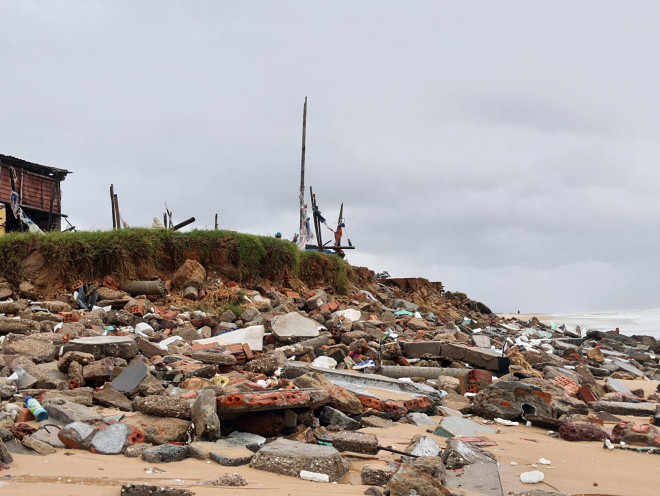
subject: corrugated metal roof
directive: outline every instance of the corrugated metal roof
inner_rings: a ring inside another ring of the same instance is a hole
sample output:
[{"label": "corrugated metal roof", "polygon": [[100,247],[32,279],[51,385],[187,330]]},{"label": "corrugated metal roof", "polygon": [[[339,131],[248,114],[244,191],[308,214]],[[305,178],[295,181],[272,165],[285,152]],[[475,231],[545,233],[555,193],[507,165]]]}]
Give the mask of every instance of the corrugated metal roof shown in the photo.
[{"label": "corrugated metal roof", "polygon": [[0,165],[11,166],[24,169],[25,170],[49,176],[58,176],[61,181],[66,177],[66,175],[73,172],[63,169],[46,166],[30,162],[10,156],[0,154]]}]

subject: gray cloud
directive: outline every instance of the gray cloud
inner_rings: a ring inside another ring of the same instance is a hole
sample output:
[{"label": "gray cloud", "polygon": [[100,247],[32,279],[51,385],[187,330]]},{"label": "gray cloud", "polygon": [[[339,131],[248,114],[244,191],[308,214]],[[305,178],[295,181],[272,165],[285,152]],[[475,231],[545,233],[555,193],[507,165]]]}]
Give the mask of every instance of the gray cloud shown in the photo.
[{"label": "gray cloud", "polygon": [[114,182],[125,218],[132,225],[149,225],[167,203],[178,221],[195,215],[198,227],[211,228],[216,211],[222,227],[261,234],[293,234],[296,229],[302,100],[309,95],[307,177],[327,218],[333,223],[344,200],[349,234],[359,249],[349,254],[350,261],[401,276],[419,275],[443,281],[449,289],[463,290],[498,310],[571,311],[653,306],[660,296],[653,279],[660,201],[657,196],[660,119],[658,114],[660,69],[654,58],[660,7],[651,2],[430,2],[216,2],[43,2],[19,0],[0,3],[0,53],[4,65],[0,85],[0,152],[74,171],[63,184],[64,207],[74,224],[87,229],[110,228],[107,188]]}]

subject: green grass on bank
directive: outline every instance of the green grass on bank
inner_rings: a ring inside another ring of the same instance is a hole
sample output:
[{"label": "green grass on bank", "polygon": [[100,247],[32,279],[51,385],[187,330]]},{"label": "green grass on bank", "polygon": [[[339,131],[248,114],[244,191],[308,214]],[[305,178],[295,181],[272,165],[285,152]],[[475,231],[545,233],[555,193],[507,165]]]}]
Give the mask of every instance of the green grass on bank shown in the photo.
[{"label": "green grass on bank", "polygon": [[121,281],[142,276],[150,271],[173,272],[188,258],[196,259],[209,270],[216,270],[242,282],[266,280],[285,281],[293,277],[309,284],[327,284],[343,295],[348,289],[347,265],[339,256],[300,251],[291,241],[221,230],[215,231],[196,230],[181,233],[163,229],[132,228],[123,230],[68,233],[50,233],[43,235],[24,233],[12,233],[0,238],[0,275],[15,283],[19,283],[29,269],[31,259],[39,258],[35,253],[41,254],[46,261],[44,269],[51,271],[53,277],[63,283],[71,282],[77,279],[89,280],[110,275]]}]

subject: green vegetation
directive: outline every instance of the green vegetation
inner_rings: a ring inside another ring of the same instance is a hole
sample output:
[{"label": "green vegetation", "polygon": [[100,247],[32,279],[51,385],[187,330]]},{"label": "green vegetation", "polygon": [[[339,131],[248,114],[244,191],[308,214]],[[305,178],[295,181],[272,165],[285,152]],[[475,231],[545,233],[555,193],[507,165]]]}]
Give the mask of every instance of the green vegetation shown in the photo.
[{"label": "green vegetation", "polygon": [[291,278],[297,278],[308,284],[329,284],[339,293],[346,293],[348,289],[347,265],[340,257],[312,252],[300,252],[292,242],[269,237],[251,235],[228,231],[209,231],[197,230],[181,233],[168,230],[135,228],[113,231],[35,234],[13,233],[0,238],[0,275],[14,282],[20,282],[30,270],[31,259],[44,260],[43,269],[36,263],[35,269],[48,271],[51,279],[65,284],[78,279],[89,280],[110,275],[119,280],[152,276],[156,273],[173,273],[188,257],[197,260],[209,270],[215,270],[239,282],[267,280],[284,282]]}]

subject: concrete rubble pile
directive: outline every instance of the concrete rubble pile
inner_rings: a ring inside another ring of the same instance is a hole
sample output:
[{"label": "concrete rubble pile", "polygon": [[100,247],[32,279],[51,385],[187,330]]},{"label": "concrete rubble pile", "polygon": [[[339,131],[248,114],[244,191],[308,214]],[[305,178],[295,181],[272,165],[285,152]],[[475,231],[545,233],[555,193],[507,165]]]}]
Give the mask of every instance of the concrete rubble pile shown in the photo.
[{"label": "concrete rubble pile", "polygon": [[[451,494],[454,489],[502,496],[497,463],[490,453],[472,441],[514,420],[551,429],[568,442],[592,440],[660,448],[660,437],[654,423],[660,423],[659,396],[629,389],[620,381],[632,378],[660,379],[659,342],[649,336],[627,337],[616,333],[560,328],[537,321],[501,321],[484,305],[438,287],[409,280],[386,280],[347,296],[333,296],[327,289],[243,288],[230,281],[210,280],[200,263],[188,259],[170,281],[132,281],[119,285],[110,276],[95,285],[75,284],[75,292],[39,302],[27,282],[17,289],[0,280],[0,399],[0,464],[9,469],[13,453],[33,452],[46,456],[56,450],[72,449],[142,458],[150,463],[168,463],[193,458],[231,467],[240,465],[320,482],[339,482],[348,474],[355,453],[370,455],[393,451],[401,456],[395,463],[375,460],[361,470],[361,483],[372,486],[367,494]],[[388,428],[395,421],[428,427],[429,436],[416,436],[402,453],[380,444],[377,436],[359,432],[366,427]],[[39,422],[25,404],[28,397],[38,400],[48,416]],[[125,485],[121,494],[151,494],[151,486]],[[226,476],[215,485],[243,485],[245,481]],[[616,416],[649,417],[647,423],[636,423]],[[602,429],[604,420],[617,423],[612,430]],[[89,311],[80,309],[93,298]]]}]

